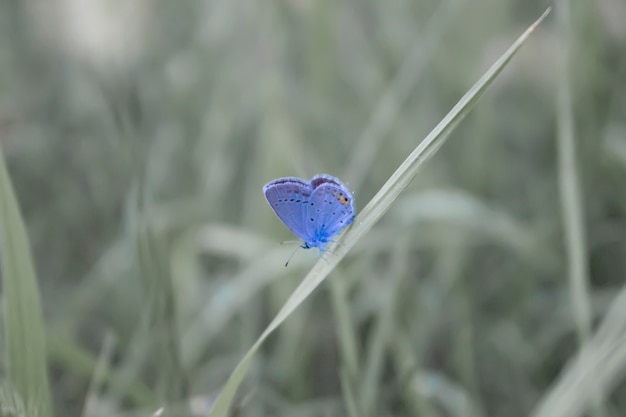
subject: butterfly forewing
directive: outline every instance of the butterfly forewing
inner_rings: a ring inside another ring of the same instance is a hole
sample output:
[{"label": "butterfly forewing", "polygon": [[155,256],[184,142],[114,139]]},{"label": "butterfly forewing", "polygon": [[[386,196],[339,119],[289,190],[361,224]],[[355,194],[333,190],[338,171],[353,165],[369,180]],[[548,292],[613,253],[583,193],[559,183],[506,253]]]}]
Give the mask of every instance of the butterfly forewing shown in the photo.
[{"label": "butterfly forewing", "polygon": [[267,201],[280,219],[298,238],[307,241],[310,237],[307,232],[305,218],[307,214],[307,206],[311,195],[312,189],[309,183],[297,178],[283,178],[271,182],[265,185],[264,191]]}]

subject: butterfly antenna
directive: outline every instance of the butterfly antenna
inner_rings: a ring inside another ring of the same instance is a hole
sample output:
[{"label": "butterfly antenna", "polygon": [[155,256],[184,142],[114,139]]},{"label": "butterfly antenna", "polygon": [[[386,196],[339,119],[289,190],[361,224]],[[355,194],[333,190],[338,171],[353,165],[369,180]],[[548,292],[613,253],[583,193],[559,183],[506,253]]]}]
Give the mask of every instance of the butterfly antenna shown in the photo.
[{"label": "butterfly antenna", "polygon": [[289,257],[285,263],[285,267],[287,267],[289,262],[298,250],[299,248],[300,250],[301,246],[297,246],[299,247],[296,247]]}]

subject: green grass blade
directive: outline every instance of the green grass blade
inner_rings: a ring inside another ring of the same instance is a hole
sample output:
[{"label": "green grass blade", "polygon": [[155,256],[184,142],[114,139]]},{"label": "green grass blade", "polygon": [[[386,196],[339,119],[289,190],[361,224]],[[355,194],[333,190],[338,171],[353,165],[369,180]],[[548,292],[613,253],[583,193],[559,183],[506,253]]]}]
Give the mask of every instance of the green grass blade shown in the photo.
[{"label": "green grass blade", "polygon": [[329,281],[329,288],[331,301],[337,328],[337,335],[339,342],[339,349],[341,353],[341,360],[343,364],[346,380],[352,382],[356,381],[360,373],[359,369],[360,357],[359,346],[352,316],[350,315],[346,283],[342,276],[337,276],[336,278]]},{"label": "green grass blade", "polygon": [[163,399],[168,402],[176,402],[187,396],[187,380],[181,365],[180,356],[178,321],[176,314],[176,304],[174,287],[169,272],[168,258],[162,254],[166,252],[163,240],[158,237],[154,230],[152,225],[142,221],[138,228],[136,236],[138,263],[148,307],[150,332],[156,340],[154,349],[159,365],[160,393]]},{"label": "green grass blade", "polygon": [[0,417],[27,417],[26,411],[22,400],[18,394],[8,386],[0,381]]},{"label": "green grass blade", "polygon": [[374,225],[389,208],[416,175],[420,168],[441,146],[454,128],[470,110],[518,50],[535,28],[548,13],[549,9],[532,25],[528,28],[461,99],[434,129],[407,158],[356,218],[354,223],[339,239],[343,244],[329,247],[335,253],[326,259],[318,261],[290,297],[274,319],[242,359],[229,378],[218,397],[209,417],[225,417],[239,386],[243,379],[254,356],[264,341],[315,289],[328,275],[348,252]]},{"label": "green grass blade", "polygon": [[[561,202],[567,259],[571,301],[574,312],[579,341],[582,345],[589,339],[592,327],[592,320],[587,255],[587,242],[584,223],[584,208],[582,203],[576,152],[574,118],[570,76],[571,66],[572,26],[569,0],[561,0],[556,2],[556,14],[562,43],[558,56],[557,111],[558,129],[557,140],[559,177],[561,196]],[[602,417],[606,415],[602,392],[595,392],[594,405],[592,415],[596,417]]]},{"label": "green grass blade", "polygon": [[392,256],[389,267],[389,277],[395,277],[379,292],[380,302],[373,324],[371,334],[366,343],[366,352],[363,370],[360,380],[359,394],[361,415],[365,417],[376,415],[377,405],[381,399],[379,394],[381,377],[384,367],[386,350],[388,350],[395,331],[394,315],[397,309],[399,295],[403,280],[408,275],[406,270],[409,242],[409,237],[405,235],[398,238],[394,244],[395,248],[392,252]]},{"label": "green grass blade", "polygon": [[8,379],[10,385],[23,400],[29,415],[36,415],[44,417],[50,417],[52,413],[47,371],[45,340],[41,303],[27,233],[0,149],[0,253],[1,257],[5,336],[7,357]]},{"label": "green grass blade", "polygon": [[577,417],[585,415],[590,406],[597,405],[598,391],[608,394],[625,378],[626,370],[626,287],[624,285],[612,302],[597,331],[587,341],[563,371],[550,390],[539,403],[531,417]]},{"label": "green grass blade", "polygon": [[563,215],[572,303],[576,317],[578,336],[582,344],[590,337],[592,319],[587,272],[588,268],[586,252],[586,239],[584,227],[584,211],[582,204],[574,134],[574,118],[572,106],[570,75],[570,61],[571,27],[569,5],[569,0],[562,0],[557,3],[556,12],[563,42],[563,46],[559,50],[557,114],[558,126],[558,162],[562,209]]},{"label": "green grass blade", "polygon": [[355,396],[353,390],[350,375],[349,377],[348,372],[344,367],[340,371],[340,381],[341,383],[345,409],[347,410],[347,417],[358,417],[359,415],[357,408]]}]

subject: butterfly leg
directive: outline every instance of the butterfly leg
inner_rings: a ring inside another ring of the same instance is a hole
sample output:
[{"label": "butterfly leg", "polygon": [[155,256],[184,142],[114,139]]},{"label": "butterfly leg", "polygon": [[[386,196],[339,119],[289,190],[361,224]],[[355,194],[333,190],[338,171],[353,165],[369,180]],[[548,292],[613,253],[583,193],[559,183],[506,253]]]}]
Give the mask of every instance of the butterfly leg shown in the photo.
[{"label": "butterfly leg", "polygon": [[319,257],[323,259],[327,262],[329,261],[324,257],[324,254],[327,253],[334,255],[334,252],[330,250],[328,250],[324,248],[318,247]]},{"label": "butterfly leg", "polygon": [[345,243],[338,241],[332,240],[328,240],[328,242],[333,243],[334,243],[338,246],[345,246]]}]

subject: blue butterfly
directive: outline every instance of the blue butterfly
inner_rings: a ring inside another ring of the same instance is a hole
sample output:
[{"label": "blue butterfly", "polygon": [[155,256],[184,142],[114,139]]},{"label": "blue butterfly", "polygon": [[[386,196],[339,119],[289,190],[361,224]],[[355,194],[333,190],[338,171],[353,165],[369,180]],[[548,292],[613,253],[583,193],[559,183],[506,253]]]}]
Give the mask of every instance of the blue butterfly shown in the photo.
[{"label": "blue butterfly", "polygon": [[321,255],[326,245],[344,228],[353,222],[355,216],[352,193],[335,177],[324,174],[314,176],[310,181],[294,177],[279,178],[266,184],[263,188],[266,199],[279,218],[296,236],[304,241],[301,247],[307,249],[317,247]]}]

